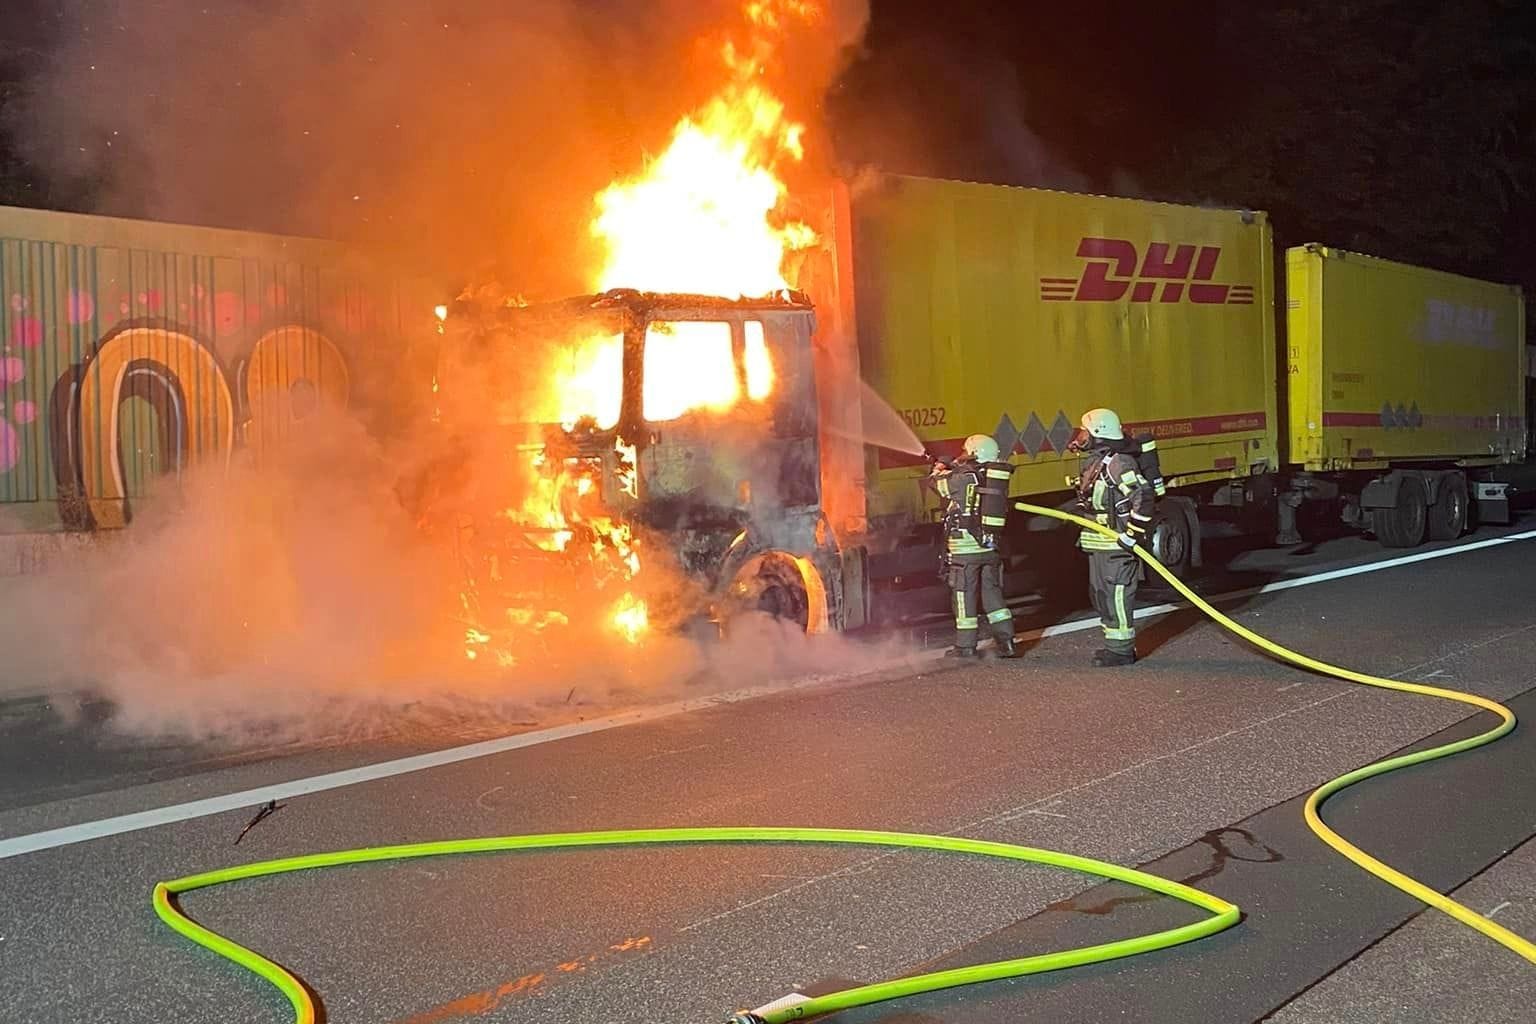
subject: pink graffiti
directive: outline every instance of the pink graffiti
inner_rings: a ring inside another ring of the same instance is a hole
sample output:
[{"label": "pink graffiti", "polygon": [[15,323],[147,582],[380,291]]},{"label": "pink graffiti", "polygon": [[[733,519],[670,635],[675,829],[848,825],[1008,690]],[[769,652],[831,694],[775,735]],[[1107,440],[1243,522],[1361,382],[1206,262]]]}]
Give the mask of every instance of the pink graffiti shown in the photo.
[{"label": "pink graffiti", "polygon": [[70,324],[77,325],[89,322],[93,319],[95,310],[95,300],[89,293],[78,291],[72,291],[69,296],[67,304],[67,316]]},{"label": "pink graffiti", "polygon": [[7,472],[14,468],[19,461],[20,453],[20,442],[17,434],[13,427],[6,421],[0,419],[0,473]]},{"label": "pink graffiti", "polygon": [[226,336],[239,330],[242,325],[242,303],[239,296],[229,291],[221,291],[216,294],[214,301],[214,314],[217,333],[221,336]]},{"label": "pink graffiti", "polygon": [[157,313],[162,310],[164,303],[163,296],[160,291],[151,289],[141,294],[140,301],[150,313]]},{"label": "pink graffiti", "polygon": [[34,402],[26,400],[16,402],[13,408],[13,416],[17,424],[25,425],[34,422],[37,416],[37,407]]},{"label": "pink graffiti", "polygon": [[15,312],[21,312],[27,309],[29,304],[28,299],[19,293],[13,293],[10,299],[10,308]]},{"label": "pink graffiti", "polygon": [[23,347],[28,348],[36,347],[41,344],[44,334],[43,324],[40,318],[33,316],[20,316],[14,321],[13,330],[13,339]]},{"label": "pink graffiti", "polygon": [[0,359],[0,384],[12,384],[20,382],[25,379],[26,369],[23,359],[13,356],[8,356]]}]

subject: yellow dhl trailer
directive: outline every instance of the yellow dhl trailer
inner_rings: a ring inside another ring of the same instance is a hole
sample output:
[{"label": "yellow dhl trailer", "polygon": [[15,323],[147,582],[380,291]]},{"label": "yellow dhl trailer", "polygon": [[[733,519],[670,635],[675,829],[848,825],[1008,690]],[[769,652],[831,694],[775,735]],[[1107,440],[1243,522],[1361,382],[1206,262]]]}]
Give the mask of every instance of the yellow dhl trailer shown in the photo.
[{"label": "yellow dhl trailer", "polygon": [[[1181,569],[1200,558],[1197,504],[1241,506],[1273,492],[1280,464],[1272,233],[1263,212],[1197,208],[1119,198],[906,177],[886,177],[850,196],[842,235],[854,300],[842,310],[856,335],[860,373],[878,395],[896,409],[933,455],[952,455],[970,433],[992,434],[1016,467],[1011,493],[1063,504],[1079,459],[1065,448],[1084,410],[1113,406],[1133,433],[1156,438],[1164,476],[1175,490],[1165,499],[1153,545],[1163,560]],[[927,469],[920,457],[871,449],[864,467],[872,577],[919,574],[935,558],[937,499],[917,482]],[[1015,541],[1032,528],[1052,525],[1038,520],[1016,524]]]},{"label": "yellow dhl trailer", "polygon": [[[1283,349],[1274,319],[1279,285],[1270,225],[1264,213],[888,175],[849,192],[837,226],[840,292],[830,331],[856,337],[858,372],[936,456],[951,454],[973,433],[993,434],[1015,466],[1012,495],[1065,506],[1078,460],[1064,449],[1082,411],[1097,406],[1115,407],[1134,434],[1156,438],[1169,494],[1162,502],[1153,548],[1176,570],[1200,562],[1200,518],[1238,519],[1253,529],[1274,528],[1281,543],[1297,543],[1296,511],[1304,502],[1330,506],[1392,547],[1460,535],[1474,507],[1494,522],[1507,515],[1508,491],[1480,471],[1525,458],[1523,308],[1520,290],[1308,245],[1287,254],[1289,343]],[[921,457],[871,447],[863,457],[865,575],[875,580],[924,575],[936,557],[938,500],[918,482],[927,470]],[[1009,525],[1015,552],[1031,550],[1031,532],[1054,524],[1027,521]],[[823,418],[847,415],[823,403]],[[835,444],[823,437],[824,466]],[[824,471],[824,498],[836,492]]]},{"label": "yellow dhl trailer", "polygon": [[1286,253],[1288,426],[1291,473],[1285,509],[1306,498],[1337,502],[1346,521],[1373,531],[1385,545],[1413,546],[1425,539],[1452,539],[1465,530],[1474,507],[1486,521],[1508,521],[1508,485],[1489,478],[1489,468],[1524,460],[1527,448],[1524,302],[1519,287],[1485,282],[1317,245],[1306,245]]}]

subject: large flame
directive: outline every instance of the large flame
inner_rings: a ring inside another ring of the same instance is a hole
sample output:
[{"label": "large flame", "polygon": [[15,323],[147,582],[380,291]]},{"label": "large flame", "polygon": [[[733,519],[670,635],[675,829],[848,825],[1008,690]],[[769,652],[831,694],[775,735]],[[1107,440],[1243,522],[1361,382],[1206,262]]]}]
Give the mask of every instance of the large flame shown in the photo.
[{"label": "large flame", "polygon": [[[634,179],[614,183],[596,197],[591,230],[605,245],[606,259],[594,278],[595,290],[627,289],[739,299],[772,296],[794,286],[786,274],[786,256],[817,244],[816,232],[788,214],[782,169],[803,159],[803,126],[788,116],[784,103],[769,90],[766,74],[791,26],[820,20],[823,0],[742,0],[742,31],[719,48],[727,83],[711,100],[676,124],[667,148]],[[594,592],[613,633],[637,644],[650,627],[650,613],[637,585],[643,566],[632,529],[608,508],[609,502],[639,499],[635,449],[619,437],[608,459],[568,458],[553,464],[538,444],[509,455],[526,480],[521,501],[503,514],[544,552],[577,554],[590,562]],[[645,420],[659,424],[693,412],[727,412],[745,400],[758,404],[773,392],[775,370],[764,322],[749,318],[742,321],[739,351],[729,321],[688,320],[649,323],[645,339],[641,405]],[[619,425],[623,399],[624,345],[622,336],[605,332],[569,337],[539,353],[527,352],[531,393],[518,396],[526,422],[560,423],[570,430],[582,423],[606,432]],[[537,630],[570,621],[562,611],[512,608],[499,623],[479,608],[472,583],[462,598],[466,612],[465,653],[474,660],[492,652],[503,667],[517,660],[502,631]]]},{"label": "large flame", "polygon": [[732,77],[726,87],[698,111],[683,118],[675,127],[669,146],[633,181],[615,183],[598,195],[592,230],[607,246],[607,260],[597,277],[597,290],[624,288],[738,298],[766,296],[791,287],[783,274],[786,253],[815,245],[816,233],[805,224],[788,218],[783,209],[787,190],[777,171],[787,162],[803,160],[803,126],[788,117],[783,103],[762,84],[762,72],[775,53],[787,20],[813,21],[820,17],[819,5],[808,0],[750,0],[742,7],[749,34],[745,47],[732,40],[725,42],[721,56]]},{"label": "large flame", "polygon": [[[523,475],[525,496],[517,506],[506,508],[501,515],[521,531],[527,542],[542,551],[579,557],[584,572],[590,573],[593,593],[607,605],[606,621],[614,633],[630,643],[638,643],[649,627],[648,606],[633,588],[641,569],[639,544],[630,526],[607,508],[602,491],[603,462],[583,457],[550,460],[541,445],[531,445],[508,452],[512,470]],[[515,665],[517,638],[557,625],[569,625],[569,616],[560,610],[517,606],[495,610],[481,607],[473,585],[460,596],[467,621],[464,638],[466,658],[477,661],[490,652],[501,667]],[[634,496],[635,449],[619,440],[613,449],[611,476],[620,492]],[[501,581],[493,563],[489,583]],[[580,609],[584,619],[590,610]]]}]

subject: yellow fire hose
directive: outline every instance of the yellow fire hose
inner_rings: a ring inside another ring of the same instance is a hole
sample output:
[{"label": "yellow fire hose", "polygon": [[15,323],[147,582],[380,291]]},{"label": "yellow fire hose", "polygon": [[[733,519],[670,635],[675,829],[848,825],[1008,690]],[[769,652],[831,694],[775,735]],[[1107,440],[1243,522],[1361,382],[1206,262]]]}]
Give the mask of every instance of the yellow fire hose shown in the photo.
[{"label": "yellow fire hose", "polygon": [[[1145,548],[1138,545],[1135,553],[1188,601],[1222,627],[1277,658],[1318,673],[1369,686],[1440,698],[1465,704],[1494,714],[1501,720],[1494,728],[1466,739],[1376,762],[1328,781],[1313,792],[1304,805],[1305,823],[1328,845],[1370,873],[1487,936],[1531,962],[1536,963],[1536,944],[1388,865],[1348,841],[1321,819],[1320,807],[1328,797],[1357,782],[1401,768],[1442,758],[1493,742],[1513,730],[1517,717],[1506,706],[1475,694],[1378,677],[1335,666],[1285,648],[1235,622],[1191,590]],[[1026,513],[1045,516],[1097,531],[1112,539],[1118,535],[1105,526],[1060,510],[1018,502],[1014,507]]]},{"label": "yellow fire hose", "polygon": [[[954,837],[855,830],[746,827],[670,829],[499,836],[355,849],[272,860],[211,871],[157,884],[152,899],[155,912],[165,924],[183,936],[249,970],[278,989],[290,1003],[295,1024],[315,1024],[316,1005],[307,987],[288,969],[192,921],[177,906],[175,894],[243,879],[328,867],[444,855],[584,847],[708,843],[819,843],[925,849],[1049,864],[1117,880],[1192,904],[1210,914],[1195,922],[1154,933],[1096,945],[902,978],[735,1014],[727,1024],[781,1024],[880,1001],[974,983],[1045,972],[1163,949],[1222,931],[1239,922],[1239,907],[1214,895],[1149,873],[1055,851]],[[1312,792],[1304,808],[1307,823],[1326,843],[1363,868],[1536,963],[1536,945],[1385,864],[1351,844],[1320,819],[1319,807],[1327,797],[1354,783],[1405,766],[1427,762],[1494,741],[1514,728],[1515,715],[1499,703],[1463,692],[1385,679],[1333,666],[1286,649],[1236,623],[1189,589],[1147,551],[1138,547],[1138,555],[1194,605],[1226,629],[1279,658],[1315,672],[1366,685],[1448,699],[1495,713],[1501,720],[1497,727],[1468,739],[1377,762],[1334,779]],[[1060,510],[1020,503],[1018,509],[1117,536],[1105,527]]]}]

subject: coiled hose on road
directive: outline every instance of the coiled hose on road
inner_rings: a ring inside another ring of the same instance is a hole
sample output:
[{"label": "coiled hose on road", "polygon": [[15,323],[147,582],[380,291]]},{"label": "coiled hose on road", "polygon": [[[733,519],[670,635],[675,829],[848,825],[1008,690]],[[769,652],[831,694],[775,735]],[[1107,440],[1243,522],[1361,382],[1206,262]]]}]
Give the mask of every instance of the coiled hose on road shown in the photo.
[{"label": "coiled hose on road", "polygon": [[[1186,902],[1209,912],[1210,916],[1180,927],[1103,944],[891,980],[804,1000],[794,1005],[737,1014],[730,1019],[738,1024],[779,1024],[920,993],[1111,960],[1189,942],[1229,928],[1240,919],[1238,906],[1192,887],[1137,870],[1056,851],[954,837],[857,830],[744,827],[640,830],[486,837],[357,849],[271,860],[198,874],[156,884],[152,905],[162,921],[183,936],[249,970],[278,989],[290,1001],[295,1024],[315,1024],[317,1007],[308,989],[292,972],[255,952],[190,920],[172,898],[179,893],[245,879],[326,867],[447,855],[587,847],[714,843],[810,843],[895,847],[960,853],[1045,864],[1114,879]],[[1319,806],[1331,795],[1356,782],[1399,768],[1440,758],[1497,740],[1515,727],[1515,715],[1502,705],[1473,694],[1376,677],[1333,666],[1284,648],[1233,621],[1188,588],[1144,549],[1137,553],[1189,601],[1223,627],[1277,657],[1307,669],[1357,683],[1457,701],[1494,713],[1502,720],[1496,728],[1464,740],[1371,764],[1326,783],[1310,796],[1304,809],[1308,825],[1330,846],[1375,875],[1470,926],[1535,963],[1536,945],[1374,858],[1340,836],[1320,819]],[[1019,503],[1016,508],[1115,536],[1113,532],[1093,522],[1056,509]]]}]

